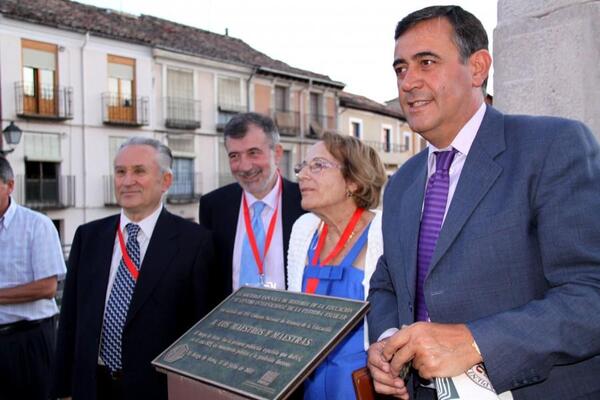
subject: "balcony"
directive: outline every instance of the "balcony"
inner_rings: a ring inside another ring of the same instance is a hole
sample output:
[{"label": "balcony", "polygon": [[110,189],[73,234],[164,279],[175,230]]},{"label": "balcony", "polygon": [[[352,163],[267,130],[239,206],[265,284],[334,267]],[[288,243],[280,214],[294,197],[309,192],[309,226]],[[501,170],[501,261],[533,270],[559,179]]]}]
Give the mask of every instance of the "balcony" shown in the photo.
[{"label": "balcony", "polygon": [[114,93],[102,93],[102,99],[103,121],[105,124],[125,126],[141,126],[148,125],[148,105],[149,101],[147,97],[140,97],[134,98],[127,96],[120,96]]},{"label": "balcony", "polygon": [[200,101],[186,98],[166,97],[163,99],[166,109],[165,127],[175,129],[184,129],[191,130],[200,128],[201,124],[200,111]]},{"label": "balcony", "polygon": [[318,138],[326,131],[335,131],[337,128],[336,124],[336,120],[334,116],[319,114],[305,114],[306,126],[306,131],[305,135],[308,137]]},{"label": "balcony", "polygon": [[185,204],[194,203],[198,201],[201,195],[202,181],[202,173],[176,173],[173,178],[173,182],[167,194],[167,203],[172,204]]},{"label": "balcony", "polygon": [[39,210],[56,209],[61,209],[75,206],[75,175],[63,175],[53,179],[48,179],[44,178],[40,179],[27,178],[21,175],[17,177],[16,197],[22,204],[30,208]]},{"label": "balcony", "polygon": [[295,111],[272,110],[271,114],[277,126],[278,130],[281,135],[290,136],[300,136],[301,125],[300,114],[299,112]]},{"label": "balcony", "polygon": [[222,132],[225,126],[229,121],[233,117],[238,114],[243,113],[247,111],[247,107],[241,104],[237,104],[219,103],[218,108],[218,119],[216,128],[218,132]]},{"label": "balcony", "polygon": [[381,141],[372,141],[366,140],[362,142],[370,146],[379,152],[390,153],[400,153],[405,152],[409,150],[407,146],[403,144],[395,143],[388,143]]},{"label": "balcony", "polygon": [[64,87],[37,85],[29,84],[22,82],[15,82],[15,97],[16,113],[19,117],[62,121],[73,118],[72,103],[72,95],[73,91],[71,87]]}]

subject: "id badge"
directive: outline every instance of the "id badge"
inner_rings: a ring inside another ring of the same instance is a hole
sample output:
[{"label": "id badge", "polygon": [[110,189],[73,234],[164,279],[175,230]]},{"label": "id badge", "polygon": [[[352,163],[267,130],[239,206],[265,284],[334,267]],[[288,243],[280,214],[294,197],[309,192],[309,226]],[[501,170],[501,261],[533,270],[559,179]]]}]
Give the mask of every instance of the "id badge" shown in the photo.
[{"label": "id badge", "polygon": [[260,274],[259,277],[259,285],[264,288],[276,289],[276,282],[266,281],[264,274]]}]

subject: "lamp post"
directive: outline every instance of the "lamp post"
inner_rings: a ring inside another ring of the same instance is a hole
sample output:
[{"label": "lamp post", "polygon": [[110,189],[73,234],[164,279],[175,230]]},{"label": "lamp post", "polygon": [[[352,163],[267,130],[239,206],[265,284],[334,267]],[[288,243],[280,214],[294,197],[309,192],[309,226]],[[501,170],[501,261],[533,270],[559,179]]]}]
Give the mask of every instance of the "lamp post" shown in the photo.
[{"label": "lamp post", "polygon": [[[19,144],[22,134],[22,130],[18,126],[14,124],[14,121],[11,121],[9,125],[2,131],[3,135],[0,138],[0,155],[5,156],[10,153],[13,152],[15,147]],[[4,147],[4,142],[8,145],[6,149]]]}]

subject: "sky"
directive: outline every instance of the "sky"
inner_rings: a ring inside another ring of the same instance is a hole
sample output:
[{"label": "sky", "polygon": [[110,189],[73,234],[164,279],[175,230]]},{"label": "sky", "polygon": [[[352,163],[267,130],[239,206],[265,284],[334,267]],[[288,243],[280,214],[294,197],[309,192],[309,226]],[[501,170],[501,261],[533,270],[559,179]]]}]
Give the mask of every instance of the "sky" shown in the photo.
[{"label": "sky", "polygon": [[[434,4],[458,4],[481,20],[492,43],[494,29],[496,25],[497,0],[458,0],[451,2],[420,0],[409,1],[403,0],[388,1],[378,0],[305,0],[301,1],[279,0],[78,0],[79,2],[137,15],[143,14],[150,15],[222,34],[227,30],[230,36],[240,38],[255,49],[295,67],[326,75],[332,79],[347,84],[344,90],[382,102],[395,98],[397,94],[394,72],[392,68],[394,44],[393,34],[398,21],[412,11]],[[493,94],[493,83],[491,79],[487,90]]]}]

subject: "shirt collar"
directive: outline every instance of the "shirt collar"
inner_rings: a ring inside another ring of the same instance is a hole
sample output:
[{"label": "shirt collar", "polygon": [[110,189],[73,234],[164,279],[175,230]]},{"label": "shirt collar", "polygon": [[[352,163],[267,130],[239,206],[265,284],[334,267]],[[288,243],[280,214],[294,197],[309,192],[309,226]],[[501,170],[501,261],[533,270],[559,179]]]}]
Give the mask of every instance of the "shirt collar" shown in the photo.
[{"label": "shirt collar", "polygon": [[[276,183],[270,192],[262,199],[260,201],[264,202],[272,211],[277,207],[279,199],[278,192],[279,194],[279,189],[281,184],[281,180],[278,174],[277,178]],[[258,199],[249,192],[248,191],[244,191],[249,208],[252,208],[252,206]]]},{"label": "shirt collar", "polygon": [[433,153],[439,151],[446,151],[453,148],[466,157],[475,139],[477,133],[481,125],[486,109],[486,104],[482,102],[482,104],[475,113],[460,130],[452,142],[448,147],[441,149],[436,148],[433,144],[428,144],[429,158],[429,163],[432,163]]},{"label": "shirt collar", "polygon": [[121,210],[120,219],[120,228],[122,232],[126,233],[126,225],[129,223],[134,223],[141,227],[139,228],[144,234],[146,238],[151,238],[152,234],[163,207],[163,203],[160,203],[157,209],[151,214],[138,222],[134,222],[129,219],[125,214],[124,210]]},{"label": "shirt collar", "polygon": [[0,220],[3,224],[4,228],[8,229],[9,226],[11,222],[14,218],[18,206],[14,199],[10,196],[10,202],[9,206],[3,216]]}]

